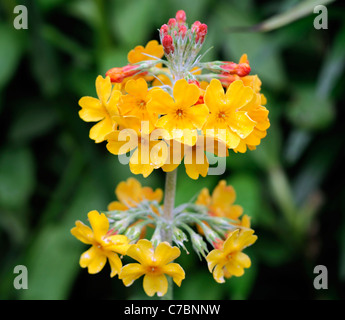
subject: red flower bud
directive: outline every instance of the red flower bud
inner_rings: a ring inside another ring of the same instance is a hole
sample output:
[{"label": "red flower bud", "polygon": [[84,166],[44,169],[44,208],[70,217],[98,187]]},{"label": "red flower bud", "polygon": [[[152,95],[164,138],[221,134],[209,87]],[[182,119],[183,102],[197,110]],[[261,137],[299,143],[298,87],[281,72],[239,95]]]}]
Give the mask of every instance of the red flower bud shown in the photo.
[{"label": "red flower bud", "polygon": [[186,14],[184,10],[179,10],[178,12],[177,10],[176,16],[176,20],[179,24],[181,23],[185,23],[186,21]]},{"label": "red flower bud", "polygon": [[111,80],[111,82],[116,83],[120,83],[126,78],[134,75],[141,72],[138,70],[138,66],[130,65],[126,65],[126,66],[118,68],[113,68],[109,70],[106,72],[106,76],[109,76]]},{"label": "red flower bud", "polygon": [[169,30],[169,26],[167,24],[163,24],[160,29],[160,33],[161,37],[163,37],[168,34]]},{"label": "red flower bud", "polygon": [[175,18],[170,18],[168,22],[169,27],[171,27],[171,28],[176,26],[177,22]]},{"label": "red flower bud", "polygon": [[201,24],[201,22],[199,21],[195,21],[191,27],[192,32],[199,30],[198,29]]},{"label": "red flower bud", "polygon": [[247,63],[241,63],[237,64],[233,62],[226,63],[228,64],[222,66],[223,72],[224,75],[229,74],[235,75],[235,74],[241,77],[243,77],[249,74],[251,70],[250,65]]},{"label": "red flower bud", "polygon": [[182,40],[185,36],[187,32],[187,27],[184,25],[180,25],[179,28],[179,34],[182,38]]},{"label": "red flower bud", "polygon": [[168,55],[174,53],[174,49],[173,40],[171,36],[169,35],[165,35],[162,41],[163,48],[166,54]]},{"label": "red flower bud", "polygon": [[203,43],[206,35],[207,33],[207,25],[205,24],[200,24],[197,29],[196,34],[196,42],[198,42]]}]

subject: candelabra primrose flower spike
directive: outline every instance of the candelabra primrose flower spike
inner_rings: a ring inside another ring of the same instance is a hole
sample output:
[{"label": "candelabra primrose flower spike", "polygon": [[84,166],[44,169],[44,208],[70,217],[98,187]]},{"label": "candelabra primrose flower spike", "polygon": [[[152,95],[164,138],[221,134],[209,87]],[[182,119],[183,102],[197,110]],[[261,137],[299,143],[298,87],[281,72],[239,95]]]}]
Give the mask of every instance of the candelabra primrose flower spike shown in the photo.
[{"label": "candelabra primrose flower spike", "polygon": [[[120,157],[128,157],[131,172],[146,177],[156,169],[162,169],[166,174],[165,190],[144,187],[133,177],[115,187],[116,200],[109,204],[107,210],[101,213],[95,210],[87,213],[91,228],[78,220],[71,232],[77,239],[91,246],[80,258],[80,265],[92,274],[100,272],[108,260],[111,268],[111,277],[118,276],[127,287],[143,275],[143,289],[148,296],[158,295],[172,299],[172,281],[180,286],[185,276],[183,268],[173,261],[181,255],[180,247],[188,254],[185,242],[190,241],[194,250],[201,259],[205,258],[210,272],[218,283],[224,282],[224,278],[243,275],[244,269],[250,267],[251,259],[241,251],[255,242],[257,238],[250,226],[250,218],[244,214],[241,206],[235,204],[236,194],[234,189],[222,179],[210,195],[208,189],[202,189],[196,200],[175,207],[175,198],[177,169],[183,161],[188,176],[193,179],[206,176],[210,170],[206,151],[220,157],[229,156],[229,149],[242,153],[256,148],[265,136],[270,125],[265,96],[260,93],[261,81],[257,75],[250,75],[251,68],[246,54],[241,57],[239,63],[224,61],[201,62],[205,54],[200,55],[207,33],[207,25],[197,21],[188,28],[185,11],[181,10],[159,29],[160,45],[156,40],[149,41],[145,47],[137,46],[128,53],[128,65],[109,69],[105,78],[98,76],[96,80],[96,89],[98,98],[84,97],[79,100],[81,119],[88,122],[97,122],[90,130],[90,138],[97,143],[105,141],[108,151]],[[137,263],[121,264],[124,256],[134,259]]]}]

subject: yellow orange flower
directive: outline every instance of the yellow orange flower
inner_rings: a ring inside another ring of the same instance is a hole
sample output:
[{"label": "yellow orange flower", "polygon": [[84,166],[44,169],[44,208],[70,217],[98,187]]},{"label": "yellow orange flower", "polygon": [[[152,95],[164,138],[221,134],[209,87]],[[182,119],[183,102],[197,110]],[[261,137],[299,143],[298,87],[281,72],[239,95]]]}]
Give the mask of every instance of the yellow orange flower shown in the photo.
[{"label": "yellow orange flower", "polygon": [[241,216],[243,212],[243,208],[238,205],[234,205],[236,198],[236,193],[233,187],[229,185],[227,186],[225,180],[221,180],[212,192],[212,197],[209,193],[209,190],[206,188],[202,189],[197,199],[196,204],[207,206],[209,214],[213,216],[224,217],[234,220],[236,220]]},{"label": "yellow orange flower", "polygon": [[219,283],[224,283],[224,275],[228,278],[232,276],[238,277],[244,275],[244,268],[249,268],[251,265],[251,261],[249,257],[241,251],[251,245],[257,240],[257,236],[252,234],[255,232],[252,230],[244,230],[240,233],[238,229],[229,234],[221,249],[214,249],[208,254],[206,258],[208,265],[209,270],[213,275],[214,279]]},{"label": "yellow orange flower", "polygon": [[241,141],[241,139],[245,139],[254,129],[256,122],[248,116],[247,105],[256,103],[254,92],[252,88],[245,86],[240,80],[231,83],[225,94],[221,83],[219,80],[213,79],[208,87],[207,87],[204,99],[205,103],[210,110],[210,114],[203,128],[206,133],[214,132],[215,137],[226,142],[228,148],[232,149],[237,148]]},{"label": "yellow orange flower", "polygon": [[129,239],[123,235],[111,235],[109,232],[109,221],[103,213],[99,214],[96,210],[88,212],[88,217],[91,227],[89,227],[80,221],[76,221],[76,226],[70,230],[71,232],[77,239],[86,244],[92,245],[92,247],[82,254],[80,258],[80,265],[83,269],[87,267],[90,274],[94,274],[99,272],[102,270],[108,258],[111,268],[111,277],[113,277],[120,272],[122,265],[121,259],[119,258],[118,254],[125,255],[129,246]]},{"label": "yellow orange flower", "polygon": [[203,104],[195,105],[199,98],[200,94],[200,89],[194,84],[190,84],[184,79],[176,81],[173,90],[173,98],[167,92],[162,89],[158,88],[151,93],[151,99],[147,105],[149,112],[156,113],[162,115],[155,123],[156,127],[165,129],[169,135],[169,138],[179,140],[184,139],[184,144],[187,141],[191,141],[194,139],[188,139],[187,134],[188,130],[190,136],[196,135],[197,129],[201,129],[209,113],[208,108]]},{"label": "yellow orange flower", "polygon": [[98,99],[93,97],[84,97],[79,100],[79,104],[82,108],[79,112],[80,118],[87,122],[99,122],[92,127],[89,134],[91,139],[98,143],[104,141],[106,135],[113,131],[116,124],[112,118],[114,115],[118,115],[118,107],[117,107],[121,94],[117,86],[113,88],[109,77],[103,78],[99,75],[96,80],[96,88]]},{"label": "yellow orange flower", "polygon": [[226,156],[228,153],[225,144],[220,141],[215,140],[213,136],[196,135],[191,137],[196,140],[191,143],[181,143],[175,140],[170,140],[169,155],[166,163],[162,166],[162,170],[166,172],[170,172],[177,168],[184,157],[184,163],[187,175],[193,179],[198,179],[200,175],[204,177],[208,174],[209,162],[205,152],[209,152],[221,156]]},{"label": "yellow orange flower", "polygon": [[157,116],[155,118],[153,113],[150,115],[146,107],[148,102],[151,98],[147,83],[143,78],[136,79],[138,80],[133,79],[129,80],[126,84],[125,89],[128,94],[123,96],[119,105],[120,110],[122,115],[126,116],[130,115],[139,118],[140,120],[153,122],[156,120]]},{"label": "yellow orange flower", "polygon": [[119,275],[119,279],[122,279],[125,286],[129,286],[137,279],[144,275],[143,283],[143,287],[146,294],[151,297],[156,293],[160,297],[166,295],[168,288],[168,283],[166,275],[172,277],[174,282],[179,286],[185,277],[185,272],[179,264],[170,262],[180,256],[180,250],[176,247],[172,247],[168,242],[161,242],[154,250],[152,243],[146,239],[142,239],[128,249],[127,255],[140,263],[131,263],[124,266]]},{"label": "yellow orange flower", "polygon": [[261,87],[261,81],[257,75],[247,76],[240,78],[244,85],[250,87],[254,90],[255,94],[255,98],[242,109],[243,111],[247,111],[248,116],[254,121],[257,122],[253,130],[245,139],[241,139],[240,143],[237,148],[233,148],[235,152],[245,152],[248,146],[249,150],[253,150],[261,143],[261,139],[265,137],[267,133],[267,130],[270,126],[270,122],[268,117],[269,111],[263,106],[267,101],[264,95],[260,93]]},{"label": "yellow orange flower", "polygon": [[115,201],[111,202],[108,206],[108,211],[115,210],[119,210],[124,211],[130,209],[128,208],[136,207],[138,203],[144,200],[152,201],[156,201],[160,203],[163,197],[163,192],[159,187],[154,191],[149,187],[142,187],[141,183],[133,177],[127,179],[127,182],[123,181],[119,183],[115,190],[115,195],[119,201]]},{"label": "yellow orange flower", "polygon": [[157,40],[152,40],[147,43],[145,47],[141,46],[142,45],[137,46],[129,52],[127,57],[129,63],[134,64],[143,61],[147,60],[151,60],[155,59],[153,57],[162,58],[164,54],[164,51],[162,45],[160,45]]},{"label": "yellow orange flower", "polygon": [[159,130],[152,131],[152,128],[149,124],[149,122],[143,122],[138,118],[130,116],[123,117],[114,117],[122,130],[117,130],[111,133],[107,137],[107,149],[112,153],[116,155],[122,155],[134,150],[129,161],[130,171],[135,174],[141,174],[145,177],[151,174],[153,170],[161,167],[166,161],[168,155],[166,143],[161,140],[162,135],[160,135]]}]

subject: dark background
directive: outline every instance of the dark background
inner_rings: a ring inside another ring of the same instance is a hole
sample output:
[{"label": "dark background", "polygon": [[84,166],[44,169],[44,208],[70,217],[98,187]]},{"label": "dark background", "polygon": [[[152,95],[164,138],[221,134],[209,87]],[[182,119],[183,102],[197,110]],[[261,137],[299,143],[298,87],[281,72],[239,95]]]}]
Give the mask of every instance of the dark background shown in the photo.
[{"label": "dark background", "polygon": [[[345,10],[338,0],[328,5],[328,30],[317,30],[313,27],[314,13],[269,32],[234,30],[238,27],[255,25],[277,14],[286,12],[301,1],[287,0],[283,1],[167,0],[51,0],[17,1],[8,0],[0,2],[0,290],[0,299],[145,299],[140,279],[127,289],[118,278],[110,279],[109,265],[98,275],[90,275],[78,265],[80,254],[88,248],[69,234],[76,220],[86,221],[87,212],[94,209],[104,210],[109,202],[115,200],[114,189],[119,182],[134,175],[105,149],[105,143],[96,144],[87,137],[91,124],[83,122],[78,116],[78,99],[86,95],[95,96],[95,78],[112,67],[126,65],[128,51],[138,45],[144,45],[151,39],[158,39],[157,29],[180,9],[185,9],[190,26],[196,19],[208,24],[209,32],[204,48],[214,47],[204,59],[238,61],[242,53],[247,53],[254,74],[258,74],[263,83],[262,92],[267,96],[271,125],[268,134],[257,150],[241,154],[229,153],[226,174],[192,180],[180,169],[176,203],[186,202],[206,186],[212,190],[220,179],[226,179],[237,191],[236,204],[243,206],[244,212],[252,217],[252,226],[259,238],[256,244],[246,250],[252,260],[252,267],[240,278],[231,278],[223,286],[216,283],[209,272],[205,261],[200,261],[193,251],[188,256],[183,252],[179,260],[187,275],[180,288],[175,288],[175,299],[343,299],[345,295],[345,208],[344,170],[345,140],[344,116]],[[29,275],[28,290],[14,290],[13,285],[13,267],[21,264],[27,266]],[[19,4],[26,5],[29,13],[28,30],[15,30],[13,8]],[[314,290],[313,282],[316,275],[312,272],[317,264],[328,268],[328,290]],[[164,174],[158,169],[148,178],[136,177],[144,184],[155,188],[164,186]]]}]

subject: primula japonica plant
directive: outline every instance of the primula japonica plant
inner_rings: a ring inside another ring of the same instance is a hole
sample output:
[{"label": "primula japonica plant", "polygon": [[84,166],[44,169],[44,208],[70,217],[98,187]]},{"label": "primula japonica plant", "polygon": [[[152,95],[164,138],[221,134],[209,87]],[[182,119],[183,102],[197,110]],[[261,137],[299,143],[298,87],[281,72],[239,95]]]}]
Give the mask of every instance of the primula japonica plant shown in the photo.
[{"label": "primula japonica plant", "polygon": [[[173,261],[181,255],[180,247],[188,253],[185,243],[189,240],[200,259],[204,258],[216,282],[221,283],[232,276],[241,276],[251,264],[250,258],[241,251],[255,242],[257,238],[250,226],[250,218],[243,214],[242,207],[235,204],[236,194],[234,189],[222,179],[210,195],[209,189],[202,189],[196,200],[175,207],[175,196],[177,169],[183,162],[187,175],[194,180],[211,172],[208,156],[219,158],[229,156],[229,149],[242,153],[256,148],[264,137],[269,126],[268,111],[265,107],[266,99],[261,93],[261,81],[257,75],[250,75],[251,68],[246,54],[241,57],[239,63],[224,61],[201,62],[204,56],[199,54],[207,34],[207,25],[196,21],[188,28],[185,12],[181,10],[168,23],[161,26],[159,33],[161,45],[153,39],[145,47],[137,46],[128,53],[128,65],[111,69],[107,72],[105,78],[99,75],[95,81],[98,98],[86,97],[81,98],[79,115],[86,122],[98,122],[90,129],[90,136],[97,144],[106,140],[109,152],[119,156],[120,162],[128,164],[133,174],[142,174],[145,178],[156,169],[162,169],[166,174],[165,190],[143,187],[134,177],[120,183],[115,190],[117,200],[110,203],[105,212],[89,211],[88,218],[91,228],[79,221],[71,231],[74,236],[91,247],[81,255],[80,265],[92,274],[100,272],[108,260],[111,268],[111,277],[118,276],[127,287],[143,275],[143,289],[148,296],[158,295],[172,299],[172,280],[179,286],[186,275],[183,268]],[[122,259],[125,255],[136,261],[123,266]]]}]

